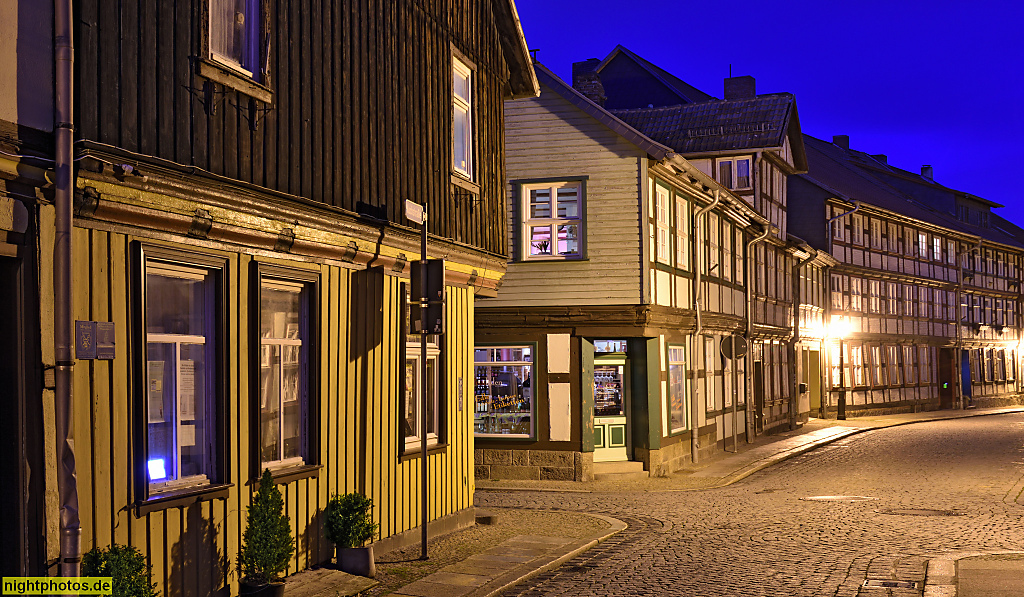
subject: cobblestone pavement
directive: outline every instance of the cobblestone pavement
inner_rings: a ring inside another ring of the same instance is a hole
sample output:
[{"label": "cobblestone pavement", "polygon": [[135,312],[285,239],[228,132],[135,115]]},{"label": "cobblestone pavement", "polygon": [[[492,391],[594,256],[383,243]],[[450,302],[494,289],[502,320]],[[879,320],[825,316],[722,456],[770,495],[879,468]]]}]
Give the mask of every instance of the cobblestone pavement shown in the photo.
[{"label": "cobblestone pavement", "polygon": [[[509,590],[504,595],[660,595],[752,597],[920,595],[928,558],[964,551],[1024,551],[1024,413],[928,423],[873,431],[841,440],[762,471],[733,486],[700,492],[631,492],[601,493],[477,492],[478,506],[575,510],[604,513],[629,523],[629,529],[556,569]],[[865,579],[917,581],[918,589],[862,587]],[[863,496],[875,499],[859,501],[807,501],[810,496]]]}]

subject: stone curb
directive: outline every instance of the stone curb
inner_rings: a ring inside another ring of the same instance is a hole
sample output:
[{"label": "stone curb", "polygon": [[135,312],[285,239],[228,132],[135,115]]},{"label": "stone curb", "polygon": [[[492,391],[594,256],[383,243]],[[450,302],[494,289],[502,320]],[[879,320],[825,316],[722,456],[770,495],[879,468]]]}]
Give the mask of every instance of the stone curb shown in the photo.
[{"label": "stone curb", "polygon": [[1019,413],[1024,411],[1024,407],[1012,407],[997,411],[967,412],[961,412],[934,418],[886,423],[864,427],[852,428],[847,431],[784,451],[752,463],[727,476],[723,482],[719,484],[700,488],[669,490],[672,491],[701,491],[726,487],[746,478],[753,474],[778,463],[803,454],[817,448],[857,434],[888,428],[915,424],[975,417]]},{"label": "stone curb", "polygon": [[923,597],[957,597],[957,581],[956,562],[962,559],[983,556],[1020,554],[1024,553],[1019,551],[995,551],[991,552],[962,552],[946,555],[928,560]]},{"label": "stone curb", "polygon": [[500,593],[508,588],[561,565],[571,559],[626,529],[628,525],[622,521],[608,516],[591,513],[580,513],[585,515],[601,519],[609,523],[611,528],[582,539],[568,545],[568,551],[559,555],[546,556],[518,567],[490,581],[463,597],[491,597]]}]

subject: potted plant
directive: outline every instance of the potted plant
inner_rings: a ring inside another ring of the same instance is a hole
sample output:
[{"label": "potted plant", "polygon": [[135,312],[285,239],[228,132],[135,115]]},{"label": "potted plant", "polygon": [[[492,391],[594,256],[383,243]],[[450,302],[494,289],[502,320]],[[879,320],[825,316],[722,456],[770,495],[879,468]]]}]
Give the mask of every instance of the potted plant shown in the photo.
[{"label": "potted plant", "polygon": [[115,545],[104,548],[95,547],[85,554],[82,561],[82,577],[112,577],[112,594],[127,597],[157,597],[158,593],[155,589],[155,583],[151,582],[149,565],[141,552],[133,546]]},{"label": "potted plant", "polygon": [[365,543],[371,538],[378,527],[372,520],[370,513],[373,501],[359,493],[349,493],[344,495],[334,494],[326,506],[326,537],[335,544],[337,549],[336,557],[339,567],[345,572],[370,578],[375,577],[375,565],[372,545],[363,547]]},{"label": "potted plant", "polygon": [[268,468],[262,475],[257,493],[247,511],[247,521],[237,562],[241,577],[241,594],[281,597],[284,593],[284,583],[281,579],[281,574],[287,567],[294,549],[288,517],[283,514],[283,499]]}]

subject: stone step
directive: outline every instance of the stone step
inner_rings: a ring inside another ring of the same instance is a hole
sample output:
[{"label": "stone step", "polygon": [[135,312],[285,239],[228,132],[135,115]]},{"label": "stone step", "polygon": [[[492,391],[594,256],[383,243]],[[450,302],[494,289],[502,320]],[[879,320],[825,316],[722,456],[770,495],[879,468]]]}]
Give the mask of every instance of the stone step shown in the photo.
[{"label": "stone step", "polygon": [[649,472],[644,470],[642,462],[622,461],[614,462],[594,462],[594,476],[595,480],[618,480],[639,479],[649,477]]}]

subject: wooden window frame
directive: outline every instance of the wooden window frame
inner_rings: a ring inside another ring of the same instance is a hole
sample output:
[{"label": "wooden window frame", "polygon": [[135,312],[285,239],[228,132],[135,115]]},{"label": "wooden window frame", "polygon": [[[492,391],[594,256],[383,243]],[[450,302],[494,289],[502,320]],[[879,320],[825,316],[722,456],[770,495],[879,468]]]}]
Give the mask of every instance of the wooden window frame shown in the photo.
[{"label": "wooden window frame", "polygon": [[[521,261],[574,261],[586,259],[586,180],[581,178],[565,178],[556,180],[518,181],[521,219],[519,226],[521,240],[517,248]],[[559,217],[557,199],[558,190],[572,187],[577,188],[577,218]],[[576,253],[557,254],[558,230],[560,226],[576,226],[577,230],[576,244],[578,249]],[[536,227],[548,227],[549,231],[551,247],[550,255],[541,254],[531,255],[531,230]],[[549,191],[549,218],[531,218],[530,192],[545,189]]]},{"label": "wooden window frame", "polygon": [[[690,409],[690,386],[688,377],[687,362],[688,351],[685,345],[679,344],[667,344],[666,353],[668,372],[668,392],[666,392],[666,418],[669,435],[673,435],[691,430]],[[673,417],[672,403],[674,396],[673,391],[672,374],[674,365],[682,367],[682,399],[681,397],[683,425],[679,427],[674,426]],[[681,351],[682,360],[673,359],[675,350]]]},{"label": "wooden window frame", "polygon": [[[223,499],[228,497],[230,462],[227,446],[228,428],[228,363],[226,347],[228,329],[226,312],[227,300],[228,258],[174,247],[134,241],[130,249],[132,338],[137,350],[133,351],[133,399],[132,435],[134,508],[136,516],[202,500]],[[149,400],[147,306],[147,264],[151,262],[170,268],[185,268],[205,271],[211,286],[209,290],[213,304],[207,307],[205,339],[214,336],[207,349],[206,382],[209,404],[206,415],[212,419],[209,428],[214,437],[210,444],[210,470],[204,474],[205,479],[194,483],[154,484],[149,481],[148,404]]]},{"label": "wooden window frame", "polygon": [[[451,80],[452,124],[451,128],[452,140],[451,146],[452,158],[450,162],[453,174],[469,181],[476,181],[476,128],[474,124],[476,95],[475,90],[476,82],[475,65],[453,51],[451,55]],[[464,140],[466,144],[466,168],[456,165],[457,157],[455,151],[456,111],[461,109],[465,112],[466,136]],[[455,90],[455,77],[460,74],[466,76],[467,84],[468,98],[461,97]]]},{"label": "wooden window frame", "polygon": [[[320,273],[316,271],[278,265],[253,260],[251,264],[250,315],[249,329],[250,335],[250,451],[252,455],[249,473],[249,484],[257,483],[263,469],[270,469],[276,481],[286,476],[290,479],[316,476],[320,467],[319,456],[319,378]],[[265,462],[261,458],[261,435],[263,430],[260,414],[262,391],[261,360],[264,340],[261,336],[264,281],[269,282],[282,282],[300,288],[300,317],[298,333],[301,337],[300,380],[304,385],[299,390],[301,415],[300,428],[302,434],[300,458]]]},{"label": "wooden window frame", "polygon": [[[400,298],[399,312],[404,323],[400,331],[397,371],[400,382],[397,438],[399,458],[410,455],[414,457],[422,453],[420,435],[406,436],[402,424],[406,420],[407,376],[407,368],[411,353],[415,355],[414,374],[418,377],[421,373],[421,367],[418,361],[421,347],[420,334],[413,334],[410,322],[410,284],[403,281],[400,285]],[[433,435],[427,430],[427,451],[446,449],[448,440],[447,417],[449,411],[448,396],[448,352],[444,337],[428,333],[427,350],[427,360],[433,359],[435,363],[435,392],[433,398],[434,405],[435,429]],[[420,422],[420,414],[417,410],[416,425]],[[417,406],[419,406],[419,398],[417,393]],[[415,441],[408,438],[415,437]]]},{"label": "wooden window frame", "polygon": [[218,58],[212,50],[211,43],[211,0],[201,0],[200,4],[201,18],[199,52],[193,59],[196,74],[209,82],[219,84],[249,96],[266,104],[272,104],[274,100],[269,65],[271,30],[271,20],[269,16],[269,0],[248,0],[258,7],[258,38],[255,42],[255,59],[259,68],[252,70],[234,64],[231,60]]}]

